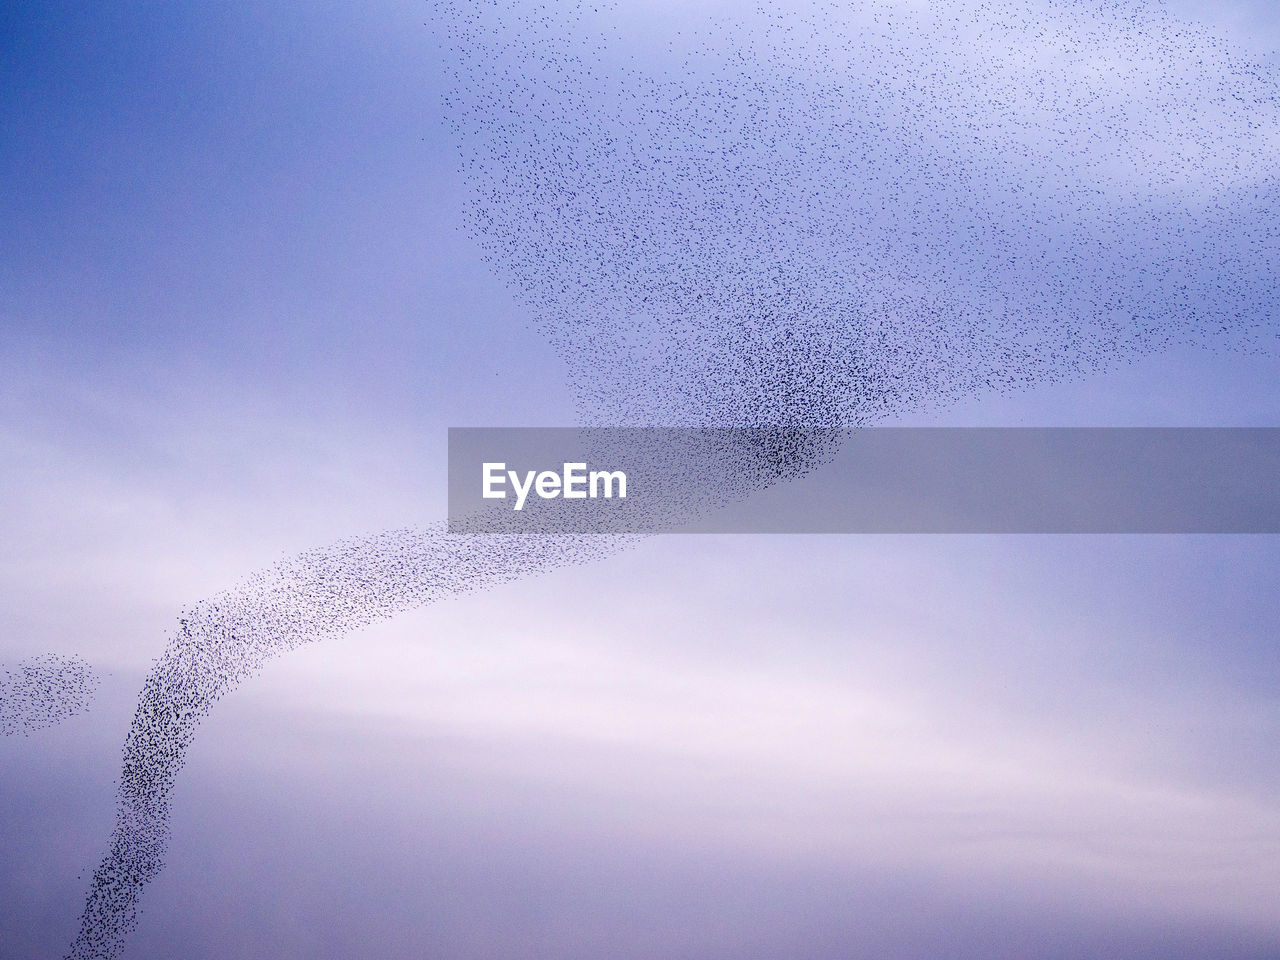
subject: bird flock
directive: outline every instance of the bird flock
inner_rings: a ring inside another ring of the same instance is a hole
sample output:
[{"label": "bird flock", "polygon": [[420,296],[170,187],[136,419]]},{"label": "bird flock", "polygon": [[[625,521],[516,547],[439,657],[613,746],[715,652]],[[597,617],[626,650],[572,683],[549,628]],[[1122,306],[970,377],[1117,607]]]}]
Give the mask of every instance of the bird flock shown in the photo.
[{"label": "bird flock", "polygon": [[92,668],[80,658],[43,655],[22,661],[12,668],[0,668],[0,736],[25,735],[60,723],[87,710],[92,702],[99,680]]},{"label": "bird flock", "polygon": [[1275,333],[1280,143],[1275,74],[1235,57],[1227,46],[1145,2],[816,2],[776,5],[707,22],[661,47],[628,39],[615,10],[588,3],[458,4],[448,23],[460,58],[450,99],[475,200],[471,219],[496,270],[526,299],[568,366],[583,422],[845,426],[987,390],[1007,390],[1080,375],[1176,344],[1212,341],[1248,350]]},{"label": "bird flock", "polygon": [[125,744],[116,820],[105,857],[94,872],[79,932],[67,956],[80,960],[119,956],[135,923],[142,889],[163,869],[172,790],[199,725],[215,703],[270,660],[302,644],[350,632],[403,611],[536,572],[600,557],[621,547],[625,538],[553,536],[523,538],[499,535],[449,536],[441,526],[382,532],[314,550],[254,575],[230,590],[195,605],[180,618],[178,629],[147,676]]},{"label": "bird flock", "polygon": [[[981,392],[1011,390],[1097,371],[1181,343],[1268,350],[1277,306],[1279,122],[1275,74],[1150,1],[802,2],[689,21],[665,36],[635,7],[601,3],[452,0],[430,5],[453,74],[446,101],[472,198],[468,219],[488,258],[564,359],[583,424],[779,429],[772,441],[738,443],[738,495],[807,470],[830,446],[800,440]],[[623,536],[453,534],[435,525],[353,538],[280,563],[189,609],[146,680],[125,744],[117,822],[90,889],[71,959],[119,957],[137,920],[142,890],[163,868],[172,790],[200,723],[218,701],[280,654],[425,604],[527,575],[605,557],[632,542]]]}]

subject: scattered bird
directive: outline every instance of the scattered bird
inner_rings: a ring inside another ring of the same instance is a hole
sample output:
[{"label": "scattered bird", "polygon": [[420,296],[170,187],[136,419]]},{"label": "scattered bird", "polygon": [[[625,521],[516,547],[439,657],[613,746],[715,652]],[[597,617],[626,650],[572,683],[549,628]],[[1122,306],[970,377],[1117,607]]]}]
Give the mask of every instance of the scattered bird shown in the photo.
[{"label": "scattered bird", "polygon": [[28,735],[32,732],[56,725],[87,710],[93,699],[99,680],[91,667],[80,658],[45,655],[23,660],[13,668],[0,667],[0,736]]},{"label": "scattered bird", "polygon": [[[1251,63],[1223,42],[1146,0],[942,0],[925,4],[807,2],[710,20],[661,43],[628,35],[617,7],[606,3],[454,0],[433,4],[453,64],[448,104],[472,196],[469,221],[495,271],[531,309],[565,363],[583,424],[742,427],[817,433],[866,424],[915,408],[1084,375],[1181,343],[1268,350],[1277,306],[1279,117],[1275,70]],[[137,918],[142,888],[162,870],[172,790],[200,722],[217,702],[274,656],[412,608],[554,567],[591,561],[627,546],[628,537],[449,535],[443,526],[392,531],[343,541],[278,565],[188,610],[145,683],[125,745],[116,829],[93,880],[71,959],[118,957]],[[798,473],[824,455],[822,445],[765,444],[740,460],[740,493]]]}]

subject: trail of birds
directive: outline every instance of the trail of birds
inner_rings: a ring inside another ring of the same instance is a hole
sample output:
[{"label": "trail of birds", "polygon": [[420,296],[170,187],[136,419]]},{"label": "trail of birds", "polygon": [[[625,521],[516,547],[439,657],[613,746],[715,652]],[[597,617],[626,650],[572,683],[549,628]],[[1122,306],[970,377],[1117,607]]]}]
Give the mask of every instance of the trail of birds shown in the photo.
[{"label": "trail of birds", "polygon": [[[874,421],[909,408],[1090,373],[1183,342],[1262,350],[1275,333],[1279,122],[1275,75],[1236,56],[1229,47],[1148,2],[803,3],[785,11],[763,7],[658,38],[639,10],[598,3],[436,2],[433,22],[447,38],[456,82],[448,100],[473,198],[470,221],[494,268],[529,306],[565,362],[584,424],[776,428],[768,442],[737,441],[738,495],[807,470],[829,447],[796,439]],[[455,535],[433,526],[351,539],[280,564],[189,610],[145,683],[124,749],[117,824],[92,884],[71,958],[118,957],[138,917],[141,892],[163,867],[172,789],[200,723],[216,703],[274,656],[424,604],[545,570],[601,558],[628,545],[628,537]]]},{"label": "trail of birds", "polygon": [[87,710],[92,703],[99,680],[92,668],[80,658],[43,655],[22,661],[12,668],[0,667],[0,736],[26,735],[58,724]]},{"label": "trail of birds", "polygon": [[163,868],[172,790],[200,723],[217,701],[272,659],[304,643],[346,633],[400,612],[525,575],[603,556],[621,547],[626,538],[549,536],[525,538],[497,535],[449,536],[442,527],[390,531],[349,540],[309,552],[256,574],[229,591],[195,605],[180,618],[178,631],[147,676],[125,744],[116,822],[105,858],[94,873],[80,931],[67,956],[78,958],[117,957],[136,923],[141,891]]}]

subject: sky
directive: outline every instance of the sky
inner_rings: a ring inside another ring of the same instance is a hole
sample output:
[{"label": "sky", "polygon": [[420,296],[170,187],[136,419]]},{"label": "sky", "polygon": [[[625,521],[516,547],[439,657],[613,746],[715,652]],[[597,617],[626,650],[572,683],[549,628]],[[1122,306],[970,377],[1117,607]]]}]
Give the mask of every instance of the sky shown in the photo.
[{"label": "sky", "polygon": [[[1269,537],[718,537],[655,538],[622,555],[454,599],[288,655],[226,699],[204,724],[176,794],[168,868],[150,888],[125,956],[422,957],[1269,957],[1280,953],[1279,655],[1274,641],[1277,547]],[[0,744],[0,957],[59,957],[74,933],[91,871],[110,831],[121,747],[143,676],[184,608],[273,561],[345,536],[444,518],[446,427],[570,424],[578,416],[563,362],[538,332],[532,311],[492,270],[466,216],[469,194],[443,101],[450,56],[429,4],[229,3],[205,10],[161,4],[23,4],[0,14],[0,219],[0,441],[0,663],[49,652],[80,655],[103,676],[93,709],[56,727]],[[1081,380],[1005,395],[978,395],[895,422],[958,425],[1275,425],[1280,386],[1275,359],[1184,347]],[[1171,14],[1199,22],[1274,70],[1280,33],[1266,3],[1168,3]],[[637,48],[731,4],[628,4]]]}]

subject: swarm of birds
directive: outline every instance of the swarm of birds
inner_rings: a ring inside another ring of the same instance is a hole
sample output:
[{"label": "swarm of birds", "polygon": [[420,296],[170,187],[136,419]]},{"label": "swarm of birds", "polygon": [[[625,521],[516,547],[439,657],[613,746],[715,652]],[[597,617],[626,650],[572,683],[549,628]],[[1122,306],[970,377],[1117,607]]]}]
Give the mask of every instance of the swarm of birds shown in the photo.
[{"label": "swarm of birds", "polygon": [[0,736],[26,735],[38,730],[56,725],[87,710],[92,702],[99,680],[91,667],[80,658],[43,655],[22,661],[12,668],[0,667]]},{"label": "swarm of birds", "polygon": [[451,98],[475,198],[473,222],[496,269],[525,296],[568,365],[584,422],[848,425],[869,422],[907,407],[1080,375],[1175,344],[1211,340],[1247,348],[1275,330],[1279,135],[1274,74],[1233,56],[1226,45],[1174,19],[1157,3],[940,0],[929,4],[808,2],[713,21],[641,62],[620,55],[630,47],[610,11],[590,3],[454,4],[449,24],[460,59]]},{"label": "swarm of birds", "polygon": [[[616,8],[602,3],[450,0],[432,5],[454,59],[454,90],[447,96],[473,198],[469,218],[494,268],[529,306],[566,363],[584,424],[776,428],[774,441],[739,444],[739,493],[803,472],[827,447],[798,441],[931,403],[1086,374],[1181,342],[1264,349],[1277,307],[1279,118],[1275,75],[1147,0],[945,0],[924,4],[815,2],[743,12],[659,43],[627,37]],[[590,561],[627,546],[627,537],[455,535],[435,526],[386,532],[314,550],[191,608],[146,681],[124,749],[117,827],[93,879],[72,959],[118,957],[137,918],[141,892],[163,867],[171,792],[200,722],[217,702],[274,656],[424,604],[562,565]]]}]

